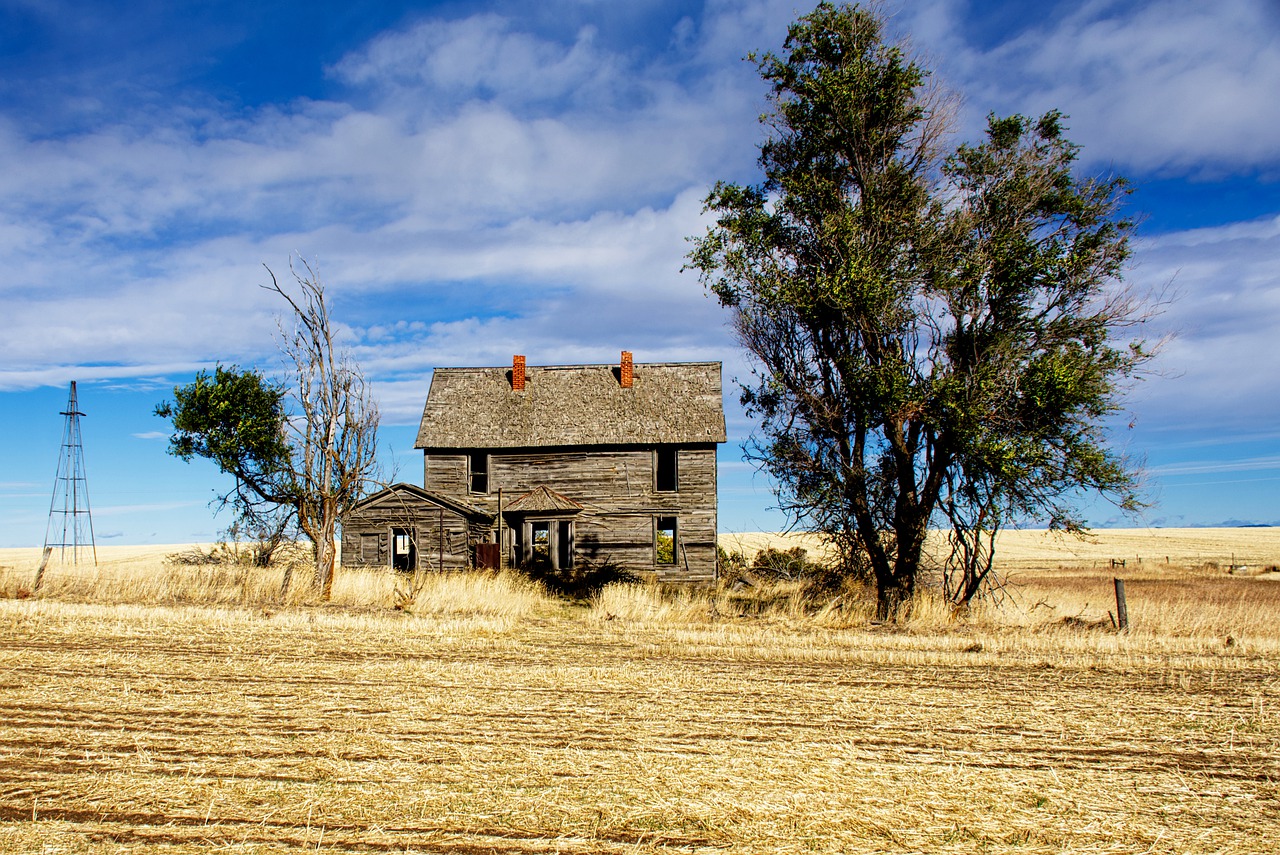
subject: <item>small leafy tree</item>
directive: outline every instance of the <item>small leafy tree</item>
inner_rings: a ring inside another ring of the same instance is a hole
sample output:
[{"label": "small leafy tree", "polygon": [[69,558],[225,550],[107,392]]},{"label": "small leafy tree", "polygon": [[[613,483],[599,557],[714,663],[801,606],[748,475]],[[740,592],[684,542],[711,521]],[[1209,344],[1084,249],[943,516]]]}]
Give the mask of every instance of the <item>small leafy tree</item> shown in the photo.
[{"label": "small leafy tree", "polygon": [[1063,137],[1061,116],[991,118],[985,141],[944,154],[948,104],[928,84],[929,72],[885,40],[883,21],[862,8],[824,4],[791,26],[783,55],[751,56],[772,88],[771,136],[760,146],[761,185],[716,184],[704,205],[717,219],[693,244],[688,263],[731,313],[735,333],[758,367],[758,382],[743,389],[742,402],[762,422],[751,452],[778,483],[781,504],[800,524],[829,537],[847,574],[866,570],[876,583],[879,617],[890,620],[914,597],[931,523],[947,525],[952,549],[941,561],[949,597],[964,604],[990,584],[995,533],[1012,520],[1036,516],[1071,532],[1084,528],[1073,502],[1085,489],[1099,491],[1127,509],[1139,506],[1135,474],[1105,444],[1100,421],[1117,408],[1120,388],[1151,355],[1141,339],[1119,343],[1115,338],[1144,319],[1143,306],[1119,285],[1132,225],[1117,215],[1126,189],[1122,178],[1077,179],[1072,171],[1078,149]]},{"label": "small leafy tree", "polygon": [[215,500],[219,507],[231,506],[237,517],[230,528],[233,537],[246,532],[256,541],[255,562],[265,567],[275,550],[287,540],[296,513],[289,472],[291,449],[286,439],[285,389],[256,371],[218,365],[212,374],[201,370],[191,384],[174,388],[174,400],[157,406],[155,414],[171,421],[173,429],[168,452],[188,462],[195,456],[208,459],[233,478],[232,487]]}]

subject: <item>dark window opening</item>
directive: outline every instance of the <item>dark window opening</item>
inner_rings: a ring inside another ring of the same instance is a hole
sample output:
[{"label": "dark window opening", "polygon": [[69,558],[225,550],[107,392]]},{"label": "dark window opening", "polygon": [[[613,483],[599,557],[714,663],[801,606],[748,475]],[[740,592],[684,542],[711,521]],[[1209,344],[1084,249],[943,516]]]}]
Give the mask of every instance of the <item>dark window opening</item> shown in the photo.
[{"label": "dark window opening", "polygon": [[469,490],[473,493],[487,494],[489,490],[488,467],[488,455],[483,452],[471,452],[468,456],[469,478]]},{"label": "dark window opening", "polygon": [[559,521],[558,526],[558,536],[557,545],[558,559],[557,563],[559,569],[565,570],[573,568],[574,536],[574,526],[572,521]]},{"label": "dark window opening", "polygon": [[392,534],[392,568],[401,571],[412,571],[416,570],[417,563],[416,546],[411,532],[406,529],[394,528]]},{"label": "dark window opening", "polygon": [[677,448],[659,448],[656,453],[655,474],[655,485],[657,491],[668,492],[677,492],[678,486]]},{"label": "dark window opening", "polygon": [[676,559],[678,547],[677,519],[673,517],[657,517],[655,524],[655,537],[654,541],[655,555],[655,563],[661,565],[673,565],[677,563]]}]

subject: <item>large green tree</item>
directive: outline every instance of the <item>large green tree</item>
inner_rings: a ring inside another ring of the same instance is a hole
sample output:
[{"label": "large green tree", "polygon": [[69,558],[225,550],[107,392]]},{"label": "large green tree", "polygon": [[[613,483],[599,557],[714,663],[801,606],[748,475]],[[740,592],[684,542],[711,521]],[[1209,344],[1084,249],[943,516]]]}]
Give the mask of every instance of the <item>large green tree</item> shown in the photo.
[{"label": "large green tree", "polygon": [[[1135,473],[1106,444],[1101,421],[1117,407],[1122,388],[1149,356],[1141,340],[1118,341],[1143,319],[1143,307],[1120,283],[1132,226],[1119,215],[1124,180],[1079,178],[1073,172],[1078,149],[1063,137],[1061,116],[991,118],[984,141],[945,152],[949,101],[939,96],[927,70],[886,39],[883,20],[863,8],[824,4],[792,25],[782,55],[751,56],[772,89],[759,185],[717,184],[704,202],[715,223],[694,240],[688,263],[729,310],[738,338],[757,366],[758,382],[743,389],[743,403],[760,421],[753,452],[778,485],[781,503],[801,525],[829,536],[848,570],[869,573],[876,583],[880,618],[894,618],[914,595],[921,571],[937,562],[952,600],[965,604],[989,585],[995,533],[1009,521],[1035,518],[1071,531],[1083,528],[1074,502],[1085,491],[1099,491],[1128,509],[1138,506]],[[931,524],[949,530],[951,549],[930,557],[924,549]]]}]

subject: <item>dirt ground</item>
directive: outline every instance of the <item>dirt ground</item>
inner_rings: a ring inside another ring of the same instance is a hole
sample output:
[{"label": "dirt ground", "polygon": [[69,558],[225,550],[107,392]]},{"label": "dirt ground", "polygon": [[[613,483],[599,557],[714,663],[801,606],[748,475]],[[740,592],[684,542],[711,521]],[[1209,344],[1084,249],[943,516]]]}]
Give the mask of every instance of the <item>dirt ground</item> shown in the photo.
[{"label": "dirt ground", "polygon": [[846,631],[725,621],[697,627],[646,626],[558,613],[514,620],[415,617],[314,610],[284,612],[0,602],[0,852],[330,852],[527,853],[566,852],[1280,852],[1280,664],[1272,650],[1218,640],[1151,641],[1083,630],[1024,635],[973,630],[919,635],[880,628]]}]

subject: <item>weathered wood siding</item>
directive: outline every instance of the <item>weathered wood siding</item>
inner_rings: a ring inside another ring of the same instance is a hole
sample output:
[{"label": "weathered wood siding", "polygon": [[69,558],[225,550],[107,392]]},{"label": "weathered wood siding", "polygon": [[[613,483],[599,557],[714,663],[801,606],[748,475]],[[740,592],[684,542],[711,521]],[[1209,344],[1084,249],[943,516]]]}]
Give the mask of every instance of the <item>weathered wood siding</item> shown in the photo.
[{"label": "weathered wood siding", "polygon": [[[677,449],[678,490],[671,492],[656,490],[655,475],[657,447],[626,447],[496,450],[489,454],[487,494],[470,493],[468,489],[467,456],[451,450],[440,452],[426,449],[424,465],[427,489],[451,495],[497,515],[500,489],[504,503],[509,503],[542,484],[584,506],[574,518],[576,555],[591,560],[612,560],[633,571],[672,581],[710,581],[715,579],[717,514],[715,445],[684,446]],[[654,535],[657,518],[676,517],[678,546],[675,564],[657,564]]]},{"label": "weathered wood siding", "polygon": [[[426,453],[424,457],[424,487],[429,490],[470,501],[467,476],[468,458],[464,453]],[[471,502],[478,505],[481,503]]]},{"label": "weathered wood siding", "polygon": [[[455,511],[414,497],[404,501],[389,499],[371,507],[365,507],[350,512],[342,527],[342,566],[391,566],[392,531],[403,528],[409,532],[415,543],[417,567],[411,569],[434,570],[458,570],[470,568],[474,561],[474,544],[488,539],[490,527],[471,522]],[[366,555],[365,538],[377,539],[377,555]]]}]

